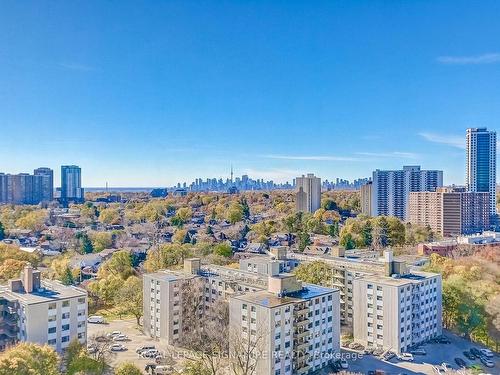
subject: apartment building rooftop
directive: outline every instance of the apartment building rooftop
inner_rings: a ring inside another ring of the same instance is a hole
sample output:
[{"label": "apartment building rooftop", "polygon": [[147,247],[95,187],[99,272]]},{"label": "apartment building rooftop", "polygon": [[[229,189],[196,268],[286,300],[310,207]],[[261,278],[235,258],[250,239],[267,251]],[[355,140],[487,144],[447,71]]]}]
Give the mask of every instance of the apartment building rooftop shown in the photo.
[{"label": "apartment building rooftop", "polygon": [[413,272],[405,274],[397,275],[393,277],[378,275],[374,275],[370,274],[359,277],[367,281],[371,281],[375,283],[383,283],[389,285],[396,286],[400,286],[414,283],[418,283],[426,279],[439,275],[435,273],[423,272]]},{"label": "apartment building rooftop", "polygon": [[7,299],[17,300],[29,305],[59,300],[67,298],[82,297],[86,296],[88,294],[83,290],[73,286],[67,286],[57,281],[49,280],[43,280],[39,288],[29,293],[23,290],[21,291],[12,291],[9,286],[0,286],[0,295],[4,296]]}]

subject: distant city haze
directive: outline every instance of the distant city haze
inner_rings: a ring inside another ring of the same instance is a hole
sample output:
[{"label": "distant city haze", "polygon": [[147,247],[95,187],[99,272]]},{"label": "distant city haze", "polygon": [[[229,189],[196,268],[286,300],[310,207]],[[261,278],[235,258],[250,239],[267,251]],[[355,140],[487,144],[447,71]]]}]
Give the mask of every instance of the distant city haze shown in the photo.
[{"label": "distant city haze", "polygon": [[243,2],[121,2],[119,10],[114,3],[98,1],[77,3],[11,2],[2,5],[0,13],[0,138],[0,171],[7,173],[31,172],[41,166],[54,169],[54,181],[60,181],[60,165],[79,165],[82,169],[82,187],[159,187],[208,178],[228,178],[231,163],[236,174],[282,183],[311,172],[325,180],[366,178],[376,169],[395,170],[404,165],[419,165],[426,170],[443,170],[444,184],[465,184],[465,132],[468,127],[485,127],[495,131],[500,117],[500,46],[498,42],[500,2],[407,2],[389,6],[381,1],[374,11],[372,2],[285,2],[250,4]]}]

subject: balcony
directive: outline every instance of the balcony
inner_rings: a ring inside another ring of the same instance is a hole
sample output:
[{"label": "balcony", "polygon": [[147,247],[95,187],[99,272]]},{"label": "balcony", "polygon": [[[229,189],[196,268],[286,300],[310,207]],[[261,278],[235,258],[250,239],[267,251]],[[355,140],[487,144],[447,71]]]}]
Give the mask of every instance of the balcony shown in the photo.
[{"label": "balcony", "polygon": [[308,330],[302,330],[295,332],[294,335],[295,338],[300,339],[305,337],[309,335],[310,333],[310,331]]}]

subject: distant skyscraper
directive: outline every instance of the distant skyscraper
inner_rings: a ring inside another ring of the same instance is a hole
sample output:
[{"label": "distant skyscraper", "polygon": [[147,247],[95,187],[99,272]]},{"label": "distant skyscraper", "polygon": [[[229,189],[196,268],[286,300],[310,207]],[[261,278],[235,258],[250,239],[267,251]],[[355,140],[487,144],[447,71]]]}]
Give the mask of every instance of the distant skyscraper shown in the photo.
[{"label": "distant skyscraper", "polygon": [[321,204],[321,180],[319,177],[315,177],[314,174],[307,174],[307,176],[297,177],[295,184],[297,193],[296,194],[296,207],[297,211],[308,212],[312,213],[319,209]]},{"label": "distant skyscraper", "polygon": [[73,165],[69,165],[65,166],[61,166],[61,199],[64,203],[73,202],[79,203],[84,201],[84,191],[81,185],[81,168],[77,166]]},{"label": "distant skyscraper", "polygon": [[41,201],[49,202],[53,200],[53,193],[54,189],[53,180],[53,170],[45,167],[41,167],[34,170],[34,175],[39,176],[40,182],[39,181],[40,187],[40,195]]},{"label": "distant skyscraper", "polygon": [[407,217],[408,198],[410,192],[429,191],[434,191],[443,184],[443,172],[436,170],[421,170],[419,166],[404,166],[402,170],[377,170],[373,172],[372,188],[371,211],[371,216],[394,216],[406,221]]},{"label": "distant skyscraper", "polygon": [[496,131],[487,131],[487,128],[468,128],[466,134],[466,186],[468,191],[475,192],[489,192],[490,210],[490,214],[493,219],[496,215]]},{"label": "distant skyscraper", "polygon": [[372,183],[371,181],[360,187],[360,197],[361,213],[366,215],[371,216],[371,210],[372,206],[371,202],[372,196]]}]

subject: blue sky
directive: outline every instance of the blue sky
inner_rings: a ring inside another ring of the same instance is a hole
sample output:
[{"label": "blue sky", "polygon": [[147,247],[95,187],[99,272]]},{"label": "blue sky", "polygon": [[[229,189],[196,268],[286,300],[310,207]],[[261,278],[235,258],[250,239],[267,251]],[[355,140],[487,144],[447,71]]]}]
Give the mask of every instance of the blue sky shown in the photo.
[{"label": "blue sky", "polygon": [[412,1],[194,1],[70,1],[1,1],[0,12],[0,171],[15,173],[46,165],[58,171],[61,164],[80,164],[85,186],[103,186],[107,180],[111,186],[163,186],[200,177],[227,176],[232,162],[236,173],[284,181],[311,171],[326,179],[368,177],[373,169],[399,168],[404,164],[421,164],[423,168],[444,169],[445,183],[463,183],[465,166],[464,143],[466,127],[483,126],[497,130],[500,117],[500,2],[496,1]]}]

